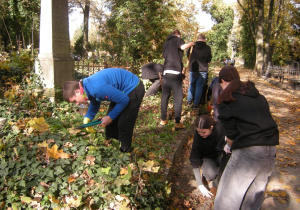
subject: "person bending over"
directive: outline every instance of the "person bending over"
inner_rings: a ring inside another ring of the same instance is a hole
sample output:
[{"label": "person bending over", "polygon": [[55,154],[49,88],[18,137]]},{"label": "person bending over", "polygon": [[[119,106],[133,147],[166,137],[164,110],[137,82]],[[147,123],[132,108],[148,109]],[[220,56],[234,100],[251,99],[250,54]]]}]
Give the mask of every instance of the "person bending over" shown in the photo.
[{"label": "person bending over", "polygon": [[[121,152],[128,152],[132,149],[131,147],[133,131],[138,114],[140,105],[144,96],[145,91],[143,84],[137,76],[127,70],[116,68],[106,68],[80,81],[68,81],[63,84],[63,96],[66,101],[79,104],[84,103],[89,99],[90,103],[87,113],[84,117],[84,123],[87,123],[93,120],[98,111],[102,101],[111,101],[107,111],[107,115],[102,118],[102,123],[105,127],[106,138],[114,138],[119,140],[121,144],[120,148]],[[95,131],[89,126],[86,130],[93,132]]]},{"label": "person bending over", "polygon": [[218,109],[219,113],[218,118],[221,122],[225,130],[227,141],[232,153],[220,180],[214,204],[214,210],[233,209],[247,209],[256,210],[260,209],[263,201],[265,189],[275,164],[276,147],[279,143],[279,134],[278,127],[271,114],[269,109],[269,105],[265,97],[259,93],[254,84],[250,81],[242,82],[236,68],[232,66],[224,66],[219,73],[219,82],[223,90],[218,99]]}]

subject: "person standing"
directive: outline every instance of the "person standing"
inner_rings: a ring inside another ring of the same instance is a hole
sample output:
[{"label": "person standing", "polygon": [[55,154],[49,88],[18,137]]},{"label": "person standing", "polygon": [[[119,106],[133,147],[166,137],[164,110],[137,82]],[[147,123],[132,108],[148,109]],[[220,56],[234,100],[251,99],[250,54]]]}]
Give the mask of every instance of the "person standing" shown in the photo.
[{"label": "person standing", "polygon": [[214,210],[231,209],[249,209],[253,210],[260,209],[264,196],[264,192],[270,176],[275,165],[276,147],[279,143],[279,134],[278,127],[271,114],[269,109],[269,105],[265,97],[259,93],[252,81],[242,82],[236,68],[232,66],[224,66],[219,73],[219,82],[223,90],[218,98],[219,110],[218,118],[224,126],[227,144],[231,149],[231,156],[222,175],[214,203]]},{"label": "person standing", "polygon": [[[116,68],[106,68],[80,81],[68,81],[63,84],[63,98],[70,103],[77,103],[75,104],[86,103],[88,99],[90,103],[87,113],[84,117],[84,124],[85,124],[93,120],[98,111],[102,101],[109,101],[111,102],[108,108],[107,115],[103,117],[101,125],[105,126],[106,138],[115,138],[121,143],[120,152],[130,152],[134,127],[138,114],[140,105],[145,93],[144,85],[137,76],[127,70]],[[89,127],[86,130],[90,132],[95,132],[93,128]]]},{"label": "person standing", "polygon": [[189,70],[189,75],[190,85],[188,91],[187,101],[188,105],[192,105],[192,100],[193,102],[193,108],[198,108],[200,103],[200,101],[202,94],[206,94],[207,93],[203,93],[203,88],[207,81],[208,68],[208,64],[210,63],[212,58],[211,49],[206,43],[206,38],[204,34],[199,34],[195,43],[195,46],[193,46],[193,50],[189,49],[187,53],[189,57],[191,51]]},{"label": "person standing", "polygon": [[165,126],[167,123],[167,108],[170,96],[173,91],[174,106],[175,112],[175,130],[184,129],[185,127],[181,122],[181,116],[183,96],[183,91],[182,84],[183,76],[182,72],[183,68],[183,64],[182,60],[183,56],[183,51],[194,45],[194,41],[186,44],[182,38],[181,40],[181,35],[180,31],[176,29],[169,36],[168,34],[167,40],[164,45],[163,52],[163,58],[165,59],[164,63],[163,80],[163,87],[161,101],[161,119],[159,127]]}]

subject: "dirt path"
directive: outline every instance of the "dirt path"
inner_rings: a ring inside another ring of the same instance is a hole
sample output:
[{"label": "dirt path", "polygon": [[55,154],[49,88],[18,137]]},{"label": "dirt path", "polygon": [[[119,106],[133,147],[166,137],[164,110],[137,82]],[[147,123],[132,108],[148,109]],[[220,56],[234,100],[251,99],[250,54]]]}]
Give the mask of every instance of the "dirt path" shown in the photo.
[{"label": "dirt path", "polygon": [[[272,114],[279,127],[280,135],[280,144],[277,148],[277,159],[275,168],[266,190],[264,202],[262,206],[262,210],[296,210],[300,209],[300,174],[299,167],[300,153],[299,148],[300,132],[300,102],[299,98],[275,86],[260,78],[257,78],[250,70],[238,69],[242,80],[249,80],[253,81],[258,89],[268,100]],[[174,173],[171,180],[173,185],[169,209],[204,209],[213,209],[213,199],[204,198],[199,191],[188,159],[190,153],[192,142],[192,136],[186,142],[182,153],[175,167]],[[217,74],[218,70],[215,73]]]}]

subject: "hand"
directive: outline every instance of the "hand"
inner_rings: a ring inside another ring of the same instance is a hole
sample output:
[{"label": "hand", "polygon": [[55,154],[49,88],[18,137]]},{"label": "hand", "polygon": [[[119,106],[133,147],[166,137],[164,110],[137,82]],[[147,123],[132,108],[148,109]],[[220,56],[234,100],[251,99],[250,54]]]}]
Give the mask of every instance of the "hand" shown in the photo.
[{"label": "hand", "polygon": [[112,124],[112,119],[108,116],[106,116],[102,118],[102,123],[100,124],[106,126],[109,125],[111,122]]},{"label": "hand", "polygon": [[224,149],[223,150],[227,153],[225,154],[231,153],[230,149],[231,149],[228,145],[227,143],[224,147]]},{"label": "hand", "polygon": [[199,185],[198,188],[204,197],[207,197],[212,198],[210,197],[214,195],[209,191],[208,190],[204,185]]},{"label": "hand", "polygon": [[[86,127],[86,131],[88,131],[90,133],[96,133],[94,129],[91,127]],[[83,123],[86,124],[90,122],[91,121],[88,117],[84,117],[84,119]]]}]

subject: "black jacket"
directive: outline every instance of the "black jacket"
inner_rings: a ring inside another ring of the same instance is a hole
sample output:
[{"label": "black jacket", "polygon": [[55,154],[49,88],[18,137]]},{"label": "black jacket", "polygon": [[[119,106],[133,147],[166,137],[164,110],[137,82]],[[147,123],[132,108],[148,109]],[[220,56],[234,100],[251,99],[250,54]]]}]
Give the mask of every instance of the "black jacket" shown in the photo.
[{"label": "black jacket", "polygon": [[159,79],[159,72],[163,73],[163,65],[155,63],[150,63],[146,64],[141,67],[142,73],[142,79]]},{"label": "black jacket", "polygon": [[195,128],[193,143],[189,159],[193,168],[198,168],[202,166],[203,160],[204,158],[208,158],[215,159],[222,153],[224,145],[225,145],[225,136],[224,129],[221,124],[217,122],[214,127],[212,131],[211,135],[204,139],[198,133],[196,129]]},{"label": "black jacket", "polygon": [[220,104],[218,109],[219,113],[218,117],[225,129],[225,135],[230,139],[234,141],[231,147],[232,150],[252,146],[259,146],[268,145],[273,146],[279,144],[279,133],[276,122],[273,119],[269,110],[269,105],[267,101],[263,95],[259,94],[259,91],[255,87],[254,83],[251,82],[251,89],[246,91],[246,93],[242,94],[240,89],[233,93],[233,97],[237,100]]},{"label": "black jacket", "polygon": [[183,50],[180,49],[180,48],[185,42],[180,38],[172,34],[168,36],[167,39],[166,43],[164,44],[163,53],[163,58],[165,59],[164,66],[164,70],[173,70],[177,71],[182,72],[183,66],[182,60],[183,56]]},{"label": "black jacket", "polygon": [[[210,46],[207,45],[206,42],[201,41],[197,41],[193,47],[193,48],[189,63],[189,71],[196,72],[207,72],[208,70],[208,63],[210,63],[212,58],[211,50]],[[189,48],[187,52],[188,57],[189,56],[191,48]]]}]

